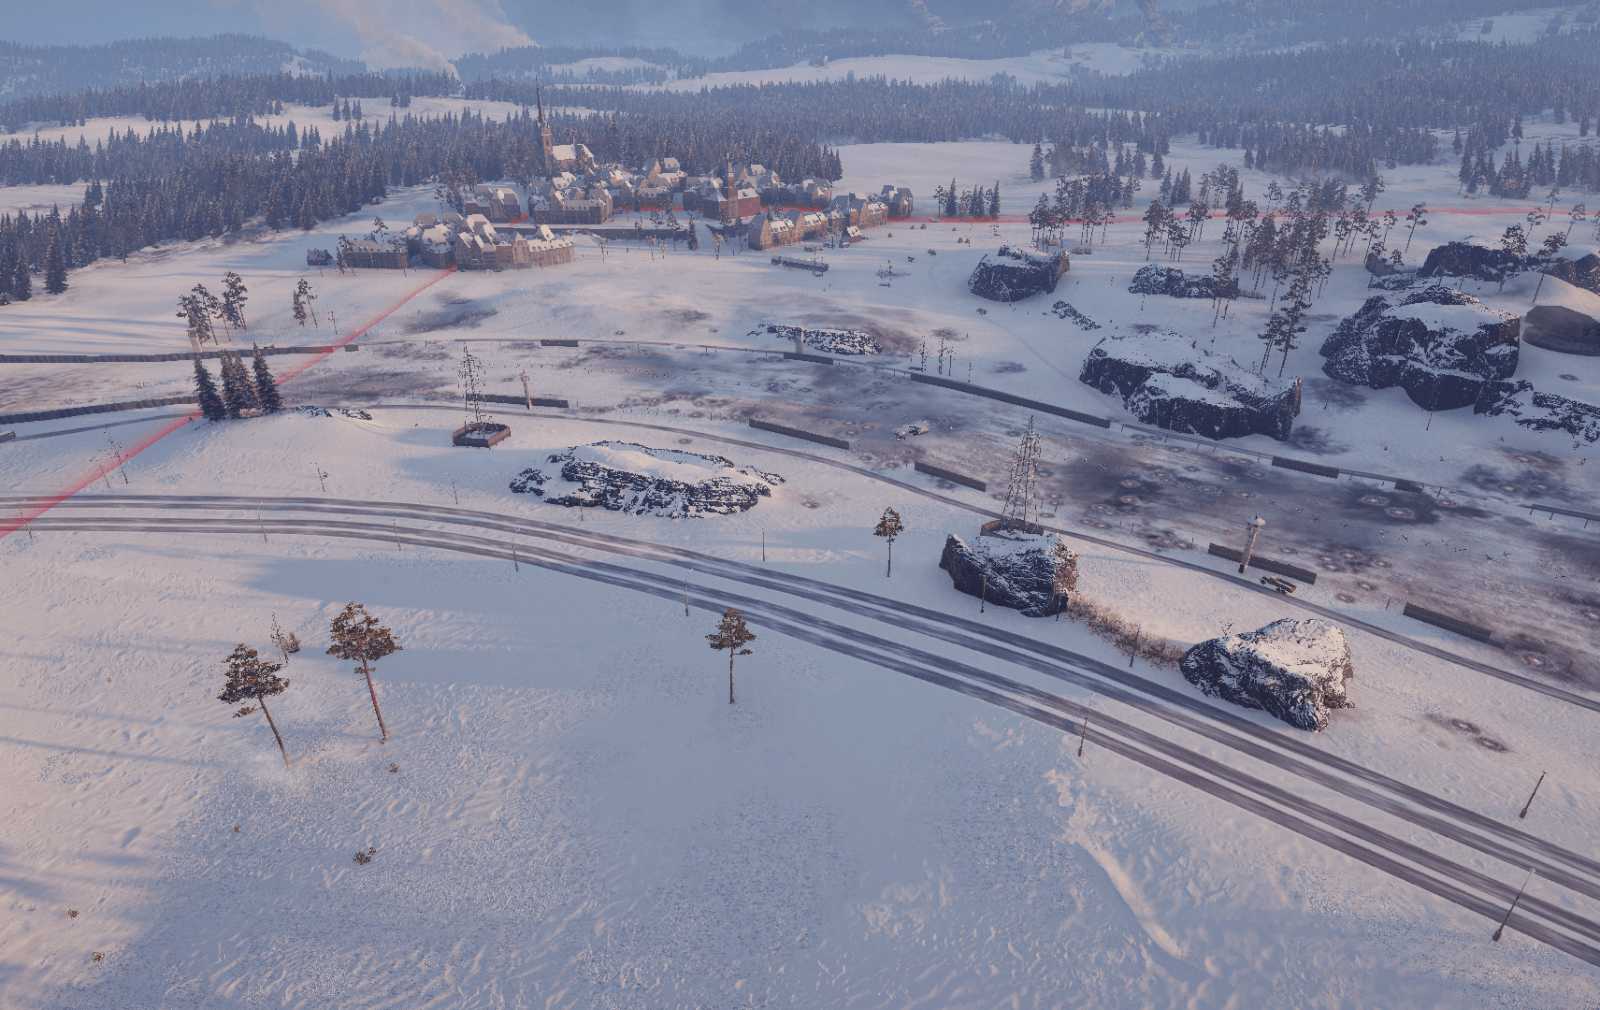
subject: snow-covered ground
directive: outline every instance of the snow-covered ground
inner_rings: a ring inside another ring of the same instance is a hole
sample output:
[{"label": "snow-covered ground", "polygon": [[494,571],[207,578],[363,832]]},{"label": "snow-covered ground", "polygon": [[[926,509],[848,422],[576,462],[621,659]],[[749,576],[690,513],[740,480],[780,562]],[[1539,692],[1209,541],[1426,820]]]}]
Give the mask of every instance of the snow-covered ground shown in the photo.
[{"label": "snow-covered ground", "polygon": [[[395,1007],[986,1006],[1295,1006],[1584,1005],[1600,995],[1600,973],[1516,935],[1492,945],[1488,922],[1089,744],[1081,761],[1072,736],[766,629],[738,665],[739,704],[727,705],[724,658],[704,647],[713,614],[522,565],[315,538],[40,531],[0,542],[7,570],[8,675],[0,685],[0,746],[8,779],[0,841],[12,871],[2,901],[0,1003],[21,1006]],[[1593,740],[1584,713],[1358,633],[1352,708],[1312,743],[1498,817],[1518,805],[1537,768],[1552,772],[1528,828],[1578,849],[1594,834]],[[449,448],[450,413],[383,411],[372,421],[294,416],[187,429],[130,463],[128,491],[318,495],[315,467],[328,473],[328,496],[452,504],[546,520],[557,511],[506,491],[510,475],[592,431],[589,422],[516,419],[512,440],[489,452]],[[770,500],[739,516],[686,522],[591,512],[579,529],[685,546],[756,565],[763,533],[769,567],[969,615],[935,562],[945,532],[971,532],[972,516],[798,459],[697,439],[688,445],[786,476]],[[1117,608],[1156,600],[1150,631],[1188,640],[1285,616],[1281,603],[1084,545],[1083,591]],[[305,643],[273,708],[295,764],[284,769],[264,725],[217,702],[221,657],[240,639],[265,650],[273,617]],[[405,650],[379,664],[377,678],[392,740],[380,745],[359,677],[323,655],[328,620],[349,598],[363,601],[393,626]],[[11,447],[0,461],[8,487],[49,489],[100,433]],[[1120,663],[1111,650],[1074,626],[991,611],[984,620]],[[1164,727],[1137,710],[948,646],[941,655],[1025,678],[1119,717]],[[887,503],[907,517],[891,582],[870,520]],[[1514,871],[1438,840],[1436,851],[1517,883]],[[694,577],[697,604],[746,588]],[[1406,837],[1429,837],[1359,805],[1351,811]],[[1342,802],[1288,778],[1307,800]],[[1136,672],[1181,687],[1175,670]],[[1271,765],[1234,756],[1258,774],[1277,778]]]},{"label": "snow-covered ground", "polygon": [[[726,705],[724,657],[705,648],[712,612],[568,574],[432,549],[268,533],[36,532],[0,537],[0,650],[0,1006],[408,1007],[1587,1006],[1600,1000],[1600,972],[1514,931],[1493,945],[1489,921],[1125,758],[989,704],[754,622],[756,654],[739,660],[739,705]],[[869,363],[930,368],[943,341],[953,376],[1125,421],[1120,402],[1076,381],[1084,355],[1104,335],[1155,325],[1254,365],[1266,303],[1244,299],[1214,328],[1210,303],[1128,295],[1150,188],[1051,294],[1011,306],[977,301],[965,281],[982,253],[1029,238],[1022,216],[1049,184],[1026,179],[1026,146],[974,143],[843,147],[847,189],[909,183],[926,212],[935,184],[1001,184],[1003,222],[894,222],[851,250],[826,251],[826,277],[771,266],[768,256],[583,245],[572,266],[495,274],[307,271],[304,251],[368,229],[372,212],[297,233],[171,246],[73,272],[68,293],[0,309],[0,352],[184,351],[177,294],[237,269],[250,287],[249,326],[233,343],[321,344],[388,311],[346,354],[271,358],[291,402],[358,403],[455,399],[461,340],[483,359],[489,390],[570,398],[559,418],[498,407],[514,435],[494,451],[449,448],[453,410],[373,409],[373,420],[295,415],[180,429],[92,490],[173,495],[322,496],[401,501],[479,509],[736,559],[977,620],[976,608],[935,566],[945,533],[974,534],[978,516],[879,477],[995,508],[994,497],[910,474],[914,457],[940,462],[998,487],[1027,411],[912,383]],[[1042,417],[1046,520],[1160,552],[1165,561],[1081,540],[1084,592],[1160,637],[1188,643],[1303,612],[1172,562],[1202,562],[1207,540],[1234,542],[1250,513],[1268,516],[1263,552],[1320,569],[1298,597],[1479,661],[1562,676],[1600,650],[1592,531],[1523,516],[1520,500],[1593,501],[1592,448],[1459,410],[1428,417],[1400,393],[1331,386],[1315,348],[1370,293],[1357,263],[1340,263],[1285,374],[1308,379],[1297,442],[1243,439],[1220,453]],[[1311,745],[1579,852],[1597,835],[1592,713],[1355,629],[1353,701]],[[717,456],[785,479],[747,512],[685,521],[547,506],[506,486],[552,453],[605,439]],[[1516,887],[1521,870],[1127,705],[981,650],[813,602],[785,602],[828,621],[1018,680],[1170,738]],[[187,392],[193,373],[182,365],[0,365],[0,412]],[[100,418],[15,426],[22,439],[0,446],[0,487],[49,494],[164,423],[116,414],[131,425],[30,440]],[[217,700],[221,659],[238,640],[264,648],[273,615],[306,642],[275,711],[296,763],[284,769],[258,716],[237,720]],[[1383,207],[1433,206],[1406,259],[1453,238],[1489,242],[1532,205],[1457,196],[1452,165],[1388,171]],[[360,680],[324,656],[327,621],[350,598],[393,623],[405,650],[379,664],[378,679],[394,740],[378,745]],[[1541,630],[1542,643],[1483,648],[1400,617],[1399,602],[1438,596]],[[886,350],[863,367],[785,362],[765,323],[870,329]],[[1423,497],[1275,470],[1243,452],[1287,453],[1463,490]],[[1600,403],[1600,361],[1523,346],[1518,373],[1541,388]],[[1078,626],[989,611],[984,622],[1124,665],[1127,660]],[[851,451],[803,447],[835,465],[772,450],[801,444],[743,426],[752,414],[852,440]],[[907,519],[889,582],[871,523],[891,504]],[[1466,285],[1490,307],[1521,314],[1534,285]],[[421,188],[371,208],[394,228],[435,203]],[[321,326],[295,327],[288,296],[302,275],[316,287]],[[1178,144],[1169,163],[1196,175],[1241,154]],[[676,566],[569,545],[558,550],[679,580]],[[1538,879],[1531,893],[1592,920],[1596,903]],[[1222,229],[1214,223],[1179,266],[1204,274]],[[695,575],[696,606],[751,587]],[[1550,280],[1539,300],[1584,306],[1590,296]],[[1513,817],[1541,770],[1550,774],[1526,823]],[[1135,674],[1193,694],[1176,672],[1136,665]],[[1092,333],[1052,310],[1059,299],[1103,326]],[[1575,134],[1575,126],[1529,120],[1528,137]],[[600,346],[539,347],[538,338],[580,338]],[[1269,176],[1244,173],[1252,197]]]}]

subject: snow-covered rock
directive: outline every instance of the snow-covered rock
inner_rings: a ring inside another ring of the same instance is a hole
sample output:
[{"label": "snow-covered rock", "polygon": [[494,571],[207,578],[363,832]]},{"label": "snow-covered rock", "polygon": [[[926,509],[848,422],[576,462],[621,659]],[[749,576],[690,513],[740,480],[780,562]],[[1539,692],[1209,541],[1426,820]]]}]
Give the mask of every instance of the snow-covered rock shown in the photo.
[{"label": "snow-covered rock", "polygon": [[554,478],[538,468],[524,469],[509,485],[514,493],[529,493],[552,504],[574,507],[596,507],[642,515],[684,518],[731,514],[749,510],[784,480],[778,475],[740,467],[721,456],[652,448],[631,442],[603,441],[571,448],[548,456],[547,464],[560,466]]},{"label": "snow-covered rock", "polygon": [[845,355],[875,355],[881,353],[881,344],[875,335],[865,330],[842,328],[809,328],[791,325],[769,323],[757,328],[752,334],[764,332],[793,343],[798,337],[805,346],[821,352]]},{"label": "snow-covered rock", "polygon": [[1184,677],[1206,693],[1247,708],[1260,708],[1295,727],[1315,731],[1327,727],[1330,710],[1349,707],[1345,684],[1353,675],[1352,657],[1342,629],[1318,618],[1278,620],[1256,631],[1210,639],[1191,648],[1179,663]]},{"label": "snow-covered rock", "polygon": [[1072,320],[1081,330],[1088,331],[1100,329],[1101,325],[1065,301],[1057,301],[1052,306],[1051,310],[1058,318]]},{"label": "snow-covered rock", "polygon": [[1198,348],[1175,333],[1106,337],[1088,353],[1079,380],[1105,393],[1121,396],[1126,407],[1143,422],[1170,430],[1220,439],[1261,433],[1282,441],[1288,437],[1301,404],[1296,385],[1264,378],[1230,360]]},{"label": "snow-covered rock", "polygon": [[[1145,295],[1164,295],[1177,298],[1196,298],[1211,299],[1219,297],[1218,284],[1211,276],[1188,276],[1180,269],[1154,264],[1149,264],[1137,270],[1128,289],[1130,293]],[[1236,280],[1222,286],[1221,297],[1233,298],[1239,296],[1239,287]]]},{"label": "snow-covered rock", "polygon": [[1420,277],[1467,277],[1482,281],[1499,282],[1512,274],[1539,271],[1591,292],[1600,293],[1600,256],[1592,253],[1575,259],[1553,258],[1537,255],[1517,256],[1504,250],[1462,242],[1453,242],[1438,247],[1430,252],[1419,272]]},{"label": "snow-covered rock", "polygon": [[1591,253],[1575,260],[1563,259],[1554,260],[1543,270],[1546,274],[1593,293],[1600,294],[1600,255]]},{"label": "snow-covered rock", "polygon": [[1520,344],[1520,319],[1482,305],[1474,296],[1436,285],[1408,295],[1396,305],[1383,295],[1370,298],[1358,312],[1342,321],[1321,347],[1325,373],[1338,381],[1380,389],[1400,385],[1415,403],[1430,410],[1447,410],[1475,404],[1486,383],[1509,378],[1516,373]]},{"label": "snow-covered rock", "polygon": [[1516,256],[1504,250],[1458,241],[1439,246],[1430,251],[1418,273],[1421,278],[1454,277],[1467,277],[1496,283],[1508,274],[1528,269],[1528,258]]},{"label": "snow-covered rock", "polygon": [[1056,571],[1052,548],[1058,538],[1052,534],[1039,535],[1007,531],[980,536],[969,542],[953,534],[947,535],[939,566],[948,572],[956,589],[974,597],[982,595],[988,604],[1015,609],[1030,617],[1051,616],[1064,608],[1065,601],[1055,598],[1052,589]]},{"label": "snow-covered rock", "polygon": [[1490,383],[1486,386],[1474,406],[1474,412],[1491,416],[1511,416],[1519,426],[1537,431],[1561,431],[1575,438],[1592,443],[1600,440],[1600,407],[1555,394],[1539,392],[1526,379],[1513,382]]},{"label": "snow-covered rock", "polygon": [[1053,292],[1060,276],[1068,271],[1068,258],[1064,253],[1040,254],[1002,245],[992,257],[985,253],[969,279],[968,286],[972,293],[986,299],[1005,302],[1017,301],[1042,292]]},{"label": "snow-covered rock", "polygon": [[1563,353],[1588,356],[1600,355],[1600,318],[1567,306],[1557,305],[1539,305],[1530,309],[1523,317],[1523,339],[1530,345]]}]

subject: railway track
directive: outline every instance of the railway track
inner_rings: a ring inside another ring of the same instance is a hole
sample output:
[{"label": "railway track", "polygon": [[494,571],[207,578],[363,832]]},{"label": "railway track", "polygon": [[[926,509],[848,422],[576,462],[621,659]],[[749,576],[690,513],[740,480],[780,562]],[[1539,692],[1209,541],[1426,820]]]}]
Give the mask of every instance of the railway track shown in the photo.
[{"label": "railway track", "polygon": [[[747,591],[778,593],[810,605],[837,609],[1094,691],[1285,772],[1517,868],[1532,867],[1549,881],[1590,897],[1600,897],[1600,863],[1532,836],[1138,675],[1033,639],[885,597],[682,549],[518,517],[442,506],[348,500],[249,497],[112,495],[73,498],[63,505],[72,511],[35,519],[36,529],[60,531],[256,535],[266,532],[413,545],[527,564],[673,600],[688,594],[692,605],[713,610],[732,604],[773,630],[1002,707],[1065,731],[1077,733],[1090,710],[1077,702],[1022,681],[863,631]],[[1512,885],[1169,739],[1098,710],[1093,713],[1094,740],[1104,747],[1497,921],[1515,892]],[[1600,925],[1554,902],[1526,897],[1511,926],[1593,964],[1600,965]],[[672,567],[671,573],[634,568],[553,550],[543,544],[600,552]],[[739,592],[686,582],[683,571],[737,584]],[[457,528],[443,530],[411,525],[420,522]]]}]

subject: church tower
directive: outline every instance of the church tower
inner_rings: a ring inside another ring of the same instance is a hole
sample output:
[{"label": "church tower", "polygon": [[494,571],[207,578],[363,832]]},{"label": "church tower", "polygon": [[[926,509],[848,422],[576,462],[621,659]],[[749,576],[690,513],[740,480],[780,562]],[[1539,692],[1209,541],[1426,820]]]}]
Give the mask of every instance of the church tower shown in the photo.
[{"label": "church tower", "polygon": [[536,90],[537,111],[537,119],[544,170],[547,179],[553,179],[555,172],[555,163],[552,132],[545,118],[542,102],[542,87]]},{"label": "church tower", "polygon": [[738,193],[731,158],[725,161],[725,169],[723,185],[724,197],[722,220],[725,225],[738,222]]}]

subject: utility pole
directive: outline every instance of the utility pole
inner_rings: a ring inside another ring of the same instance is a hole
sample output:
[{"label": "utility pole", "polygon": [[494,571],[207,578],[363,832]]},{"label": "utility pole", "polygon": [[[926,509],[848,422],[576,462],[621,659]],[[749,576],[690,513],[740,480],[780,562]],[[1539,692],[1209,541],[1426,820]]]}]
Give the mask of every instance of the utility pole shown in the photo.
[{"label": "utility pole", "polygon": [[1087,728],[1089,723],[1088,717],[1086,715],[1081,725],[1079,746],[1077,752],[1077,757],[1082,758],[1084,751],[1084,743],[1086,739]]},{"label": "utility pole", "polygon": [[980,613],[984,613],[986,608],[986,593],[987,577],[986,572],[981,575],[980,604]]},{"label": "utility pole", "polygon": [[1239,574],[1244,574],[1250,562],[1261,530],[1266,525],[1266,521],[1258,514],[1247,525],[1247,541],[1238,568]]},{"label": "utility pole", "polygon": [[1547,773],[1542,771],[1527,801],[1519,813],[1519,819],[1525,819],[1528,813],[1535,796]]},{"label": "utility pole", "polygon": [[761,532],[761,556],[763,564],[767,562],[765,529],[763,528]]},{"label": "utility pole", "polygon": [[1524,893],[1534,873],[1530,867],[1526,878],[1501,922],[1492,936],[1493,942],[1500,942],[1505,927]]}]

